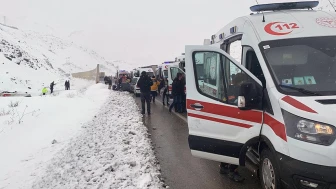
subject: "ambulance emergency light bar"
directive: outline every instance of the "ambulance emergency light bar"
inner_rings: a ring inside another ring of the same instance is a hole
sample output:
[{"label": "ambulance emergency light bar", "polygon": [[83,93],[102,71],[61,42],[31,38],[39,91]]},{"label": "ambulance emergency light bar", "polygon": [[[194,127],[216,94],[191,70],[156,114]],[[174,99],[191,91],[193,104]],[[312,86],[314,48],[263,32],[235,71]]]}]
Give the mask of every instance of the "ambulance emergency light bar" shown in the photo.
[{"label": "ambulance emergency light bar", "polygon": [[162,64],[167,64],[174,63],[174,61],[167,61]]},{"label": "ambulance emergency light bar", "polygon": [[299,9],[311,9],[318,6],[319,5],[319,1],[303,1],[301,2],[291,2],[279,3],[265,4],[261,4],[250,7],[250,10],[253,12],[272,11],[280,10]]}]

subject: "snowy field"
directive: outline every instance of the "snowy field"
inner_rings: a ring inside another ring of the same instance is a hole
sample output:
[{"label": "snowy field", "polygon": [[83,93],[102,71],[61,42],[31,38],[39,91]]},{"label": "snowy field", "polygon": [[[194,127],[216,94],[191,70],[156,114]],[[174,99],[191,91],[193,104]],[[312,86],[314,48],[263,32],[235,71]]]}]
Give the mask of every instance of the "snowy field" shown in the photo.
[{"label": "snowy field", "polygon": [[161,188],[162,184],[159,178],[159,170],[146,129],[142,122],[138,109],[130,95],[107,90],[106,85],[99,84],[95,85],[81,80],[72,80],[72,91],[63,91],[59,85],[54,95],[43,96],[36,96],[29,98],[16,98],[12,97],[0,98],[0,185],[0,189],[31,188],[57,188],[61,189],[84,188]]}]

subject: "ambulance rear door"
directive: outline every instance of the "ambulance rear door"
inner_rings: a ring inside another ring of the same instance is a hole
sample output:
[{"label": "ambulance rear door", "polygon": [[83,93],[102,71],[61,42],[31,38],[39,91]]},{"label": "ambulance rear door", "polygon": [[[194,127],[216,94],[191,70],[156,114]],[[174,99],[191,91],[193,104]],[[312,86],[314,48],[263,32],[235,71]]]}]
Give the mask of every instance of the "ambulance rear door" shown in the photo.
[{"label": "ambulance rear door", "polygon": [[247,143],[258,140],[262,124],[263,113],[261,109],[242,110],[238,108],[239,85],[233,85],[232,77],[234,74],[246,79],[246,83],[250,82],[254,82],[255,86],[261,87],[261,83],[257,78],[225,52],[217,47],[205,46],[186,46],[186,69],[187,101],[189,136],[188,138],[189,146],[193,155],[199,157],[216,161],[229,163],[238,165],[242,152],[247,149]]},{"label": "ambulance rear door", "polygon": [[174,79],[176,78],[177,74],[177,73],[181,73],[185,74],[185,72],[181,69],[178,67],[174,65],[173,66],[169,65],[168,66],[168,92],[171,97],[172,93],[172,84]]}]

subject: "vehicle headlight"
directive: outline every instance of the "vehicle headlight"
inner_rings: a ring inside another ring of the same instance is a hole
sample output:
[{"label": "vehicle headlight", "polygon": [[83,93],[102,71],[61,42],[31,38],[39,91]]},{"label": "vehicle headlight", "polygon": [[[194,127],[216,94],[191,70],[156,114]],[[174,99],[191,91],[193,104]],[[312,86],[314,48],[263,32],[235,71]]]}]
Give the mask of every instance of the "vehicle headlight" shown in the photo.
[{"label": "vehicle headlight", "polygon": [[335,133],[336,129],[335,127],[330,125],[314,121],[299,117],[284,110],[283,109],[283,113],[286,129],[287,135],[292,138],[299,140],[316,144],[328,146],[330,145],[335,141],[336,137]]}]

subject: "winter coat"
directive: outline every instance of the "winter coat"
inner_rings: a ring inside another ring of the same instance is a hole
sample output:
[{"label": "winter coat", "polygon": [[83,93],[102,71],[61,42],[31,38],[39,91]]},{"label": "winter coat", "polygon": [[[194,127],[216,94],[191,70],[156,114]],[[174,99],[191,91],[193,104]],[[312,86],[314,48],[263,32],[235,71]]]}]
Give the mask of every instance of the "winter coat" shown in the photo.
[{"label": "winter coat", "polygon": [[151,87],[151,91],[157,91],[158,89],[158,85],[159,87],[160,83],[159,81],[154,81],[154,79],[152,79],[153,83],[153,85]]},{"label": "winter coat", "polygon": [[172,86],[172,95],[175,96],[184,95],[184,91],[185,83],[183,79],[181,80],[180,80],[177,78],[176,77],[173,81]]},{"label": "winter coat", "polygon": [[42,93],[47,93],[48,91],[46,87],[45,87],[42,89]]},{"label": "winter coat", "polygon": [[50,85],[50,88],[53,89],[55,84],[53,81]]},{"label": "winter coat", "polygon": [[153,84],[153,82],[149,76],[145,75],[141,75],[141,76],[138,81],[137,85],[140,89],[140,92],[143,93],[149,93],[151,91],[151,87]]}]

